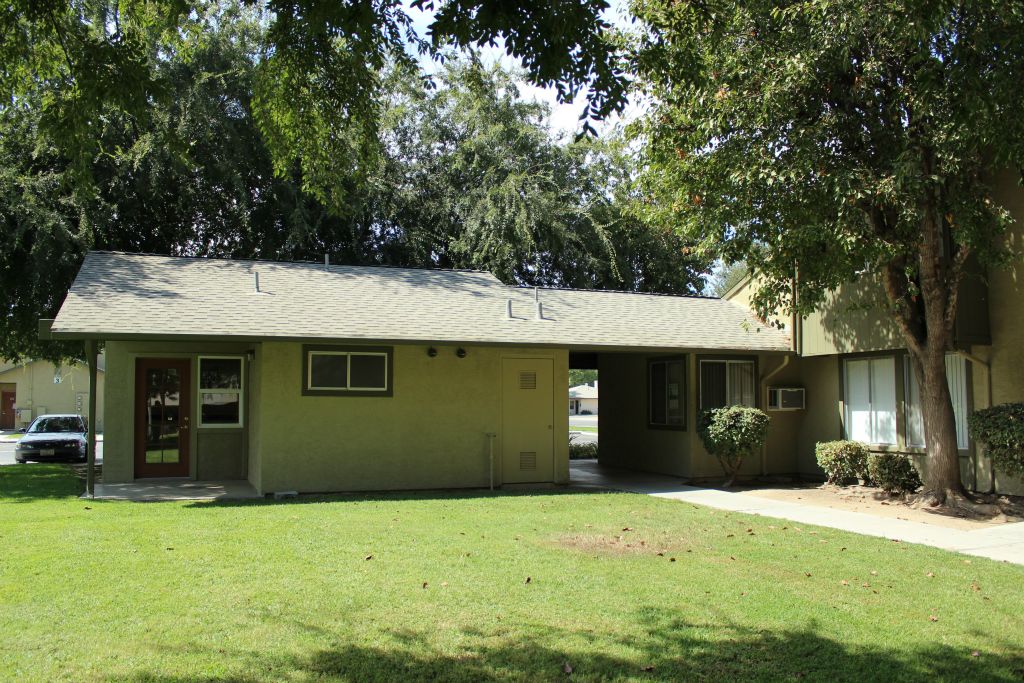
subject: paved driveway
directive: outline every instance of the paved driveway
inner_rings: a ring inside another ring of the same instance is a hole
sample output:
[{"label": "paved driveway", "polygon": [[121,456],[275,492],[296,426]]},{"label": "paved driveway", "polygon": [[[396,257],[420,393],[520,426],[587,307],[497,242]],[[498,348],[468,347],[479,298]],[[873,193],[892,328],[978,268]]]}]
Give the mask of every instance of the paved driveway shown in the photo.
[{"label": "paved driveway", "polygon": [[752,495],[681,485],[678,477],[603,467],[594,460],[570,460],[570,484],[576,486],[613,489],[644,494],[732,511],[771,517],[930,546],[1024,565],[1024,522],[996,525],[987,528],[967,531],[918,522],[756,497]]}]

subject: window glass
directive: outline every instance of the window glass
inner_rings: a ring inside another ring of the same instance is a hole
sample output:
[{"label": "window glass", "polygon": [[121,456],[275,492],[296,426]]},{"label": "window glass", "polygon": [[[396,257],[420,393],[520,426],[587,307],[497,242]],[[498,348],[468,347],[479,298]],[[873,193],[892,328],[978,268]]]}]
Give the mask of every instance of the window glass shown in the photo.
[{"label": "window glass", "polygon": [[379,354],[366,354],[352,353],[350,357],[350,382],[349,387],[353,389],[387,389],[387,359],[385,355]]},{"label": "window glass", "polygon": [[666,363],[662,362],[650,363],[650,421],[652,424],[661,425],[667,424],[667,407],[665,399],[667,382]]},{"label": "window glass", "polygon": [[845,417],[847,438],[871,444],[896,444],[895,358],[891,357],[865,359],[849,360],[844,361],[844,391]]},{"label": "window glass", "polygon": [[[958,450],[966,450],[969,445],[966,421],[968,412],[967,379],[966,359],[956,354],[947,354],[946,360],[947,381],[952,401],[956,428]],[[906,364],[905,378],[906,394],[906,413],[907,417],[906,436],[908,445],[922,448],[926,445],[924,431],[921,389],[908,358]]]},{"label": "window glass", "polygon": [[756,406],[756,396],[754,372],[754,362],[749,360],[700,360],[701,401],[701,410],[710,410],[733,405],[740,405],[752,407]]},{"label": "window glass", "polygon": [[243,360],[239,357],[199,357],[199,426],[242,426]]},{"label": "window glass", "polygon": [[344,389],[348,388],[348,354],[334,354],[311,352],[309,360],[309,388],[323,388]]},{"label": "window glass", "polygon": [[241,358],[200,358],[200,389],[240,389],[242,380]]},{"label": "window glass", "polygon": [[678,359],[660,361],[650,361],[648,365],[649,371],[649,424],[657,426],[685,427],[685,361]]},{"label": "window glass", "polygon": [[234,425],[240,423],[240,395],[234,392],[230,393],[203,392],[201,398],[201,422],[205,425]]}]

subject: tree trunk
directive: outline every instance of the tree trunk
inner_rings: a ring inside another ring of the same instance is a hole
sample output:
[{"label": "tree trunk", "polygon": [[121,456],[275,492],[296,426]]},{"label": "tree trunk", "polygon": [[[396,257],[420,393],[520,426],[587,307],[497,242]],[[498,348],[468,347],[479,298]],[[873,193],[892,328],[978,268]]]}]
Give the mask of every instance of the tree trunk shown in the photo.
[{"label": "tree trunk", "polygon": [[953,500],[965,498],[966,494],[961,479],[955,420],[948,384],[945,360],[945,348],[927,345],[922,349],[923,359],[912,353],[911,360],[921,391],[921,404],[927,447],[927,467],[924,482],[924,495],[931,504],[949,504]]}]

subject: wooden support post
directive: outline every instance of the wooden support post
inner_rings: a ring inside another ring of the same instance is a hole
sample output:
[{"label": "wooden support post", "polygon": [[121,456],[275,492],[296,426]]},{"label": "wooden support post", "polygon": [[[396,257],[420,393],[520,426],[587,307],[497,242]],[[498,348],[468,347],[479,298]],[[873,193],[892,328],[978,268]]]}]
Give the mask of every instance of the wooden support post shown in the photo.
[{"label": "wooden support post", "polygon": [[84,341],[89,377],[89,390],[87,412],[87,422],[88,426],[87,439],[87,458],[86,493],[89,498],[94,497],[95,489],[96,433],[97,381],[97,340],[89,339]]}]

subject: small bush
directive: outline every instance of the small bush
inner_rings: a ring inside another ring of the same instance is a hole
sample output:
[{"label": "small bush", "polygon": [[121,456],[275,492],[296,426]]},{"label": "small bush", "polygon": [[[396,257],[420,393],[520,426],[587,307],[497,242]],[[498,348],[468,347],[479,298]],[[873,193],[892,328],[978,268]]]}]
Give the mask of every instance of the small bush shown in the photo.
[{"label": "small bush", "polygon": [[912,493],[918,489],[922,483],[917,471],[909,457],[903,455],[887,453],[869,455],[867,462],[869,477],[872,482],[890,494],[897,493]]},{"label": "small bush", "polygon": [[569,438],[569,459],[593,459],[598,457],[598,442],[581,442],[577,441],[579,435],[572,433]]},{"label": "small bush", "polygon": [[592,411],[584,409],[585,410],[581,410],[579,414],[582,415],[593,415]]},{"label": "small bush", "polygon": [[742,406],[732,406],[704,412],[701,416],[698,426],[698,433],[707,451],[718,459],[726,476],[725,486],[731,486],[746,456],[761,448],[765,443],[769,422],[769,416],[759,409]]},{"label": "small bush", "polygon": [[869,481],[868,464],[869,447],[861,442],[841,441],[821,442],[816,444],[815,454],[818,464],[825,471],[827,482],[839,486],[856,481],[859,477]]},{"label": "small bush", "polygon": [[976,411],[968,417],[969,431],[974,439],[983,444],[995,467],[1013,476],[1024,476],[1024,403],[1007,403]]}]

